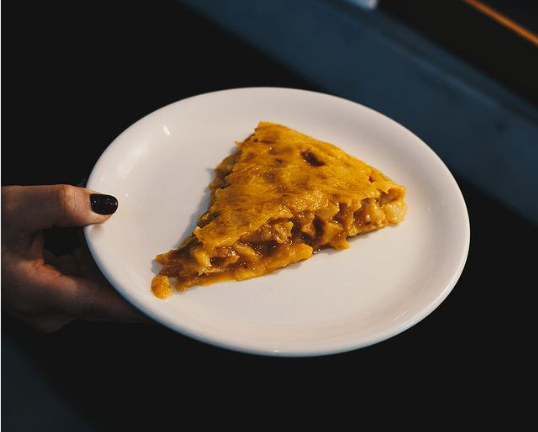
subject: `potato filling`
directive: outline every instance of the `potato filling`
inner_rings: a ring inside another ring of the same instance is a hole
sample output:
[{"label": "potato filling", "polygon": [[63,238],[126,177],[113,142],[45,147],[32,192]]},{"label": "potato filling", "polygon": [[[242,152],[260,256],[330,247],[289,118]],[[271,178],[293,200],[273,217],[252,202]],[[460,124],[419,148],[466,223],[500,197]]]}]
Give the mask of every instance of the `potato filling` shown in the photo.
[{"label": "potato filling", "polygon": [[[326,247],[332,247],[339,250],[348,248],[347,237],[382,228],[389,223],[400,223],[405,215],[405,203],[401,197],[388,194],[378,200],[371,198],[362,201],[357,211],[345,205],[336,206],[336,214],[327,209],[323,212],[302,214],[291,220],[277,220],[267,222],[255,232],[244,235],[233,246],[221,246],[208,251],[195,237],[190,239],[190,247],[159,255],[155,259],[164,266],[161,274],[154,282],[152,289],[156,297],[167,298],[172,292],[171,284],[180,291],[195,285],[203,285],[217,281],[232,280],[242,280],[259,276],[308,258],[313,254]],[[170,282],[169,277],[175,278],[175,282]],[[392,201],[386,201],[388,195]]]}]

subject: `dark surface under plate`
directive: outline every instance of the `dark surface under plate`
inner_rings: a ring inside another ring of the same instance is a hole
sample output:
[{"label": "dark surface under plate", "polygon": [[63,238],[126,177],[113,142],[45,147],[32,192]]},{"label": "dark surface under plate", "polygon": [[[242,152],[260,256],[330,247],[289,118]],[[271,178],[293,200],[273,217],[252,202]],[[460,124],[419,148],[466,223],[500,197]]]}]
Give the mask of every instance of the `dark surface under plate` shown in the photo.
[{"label": "dark surface under plate", "polygon": [[[239,426],[242,422],[255,426],[291,426],[293,417],[303,425],[326,417],[336,429],[339,421],[351,420],[357,426],[374,419],[380,431],[386,423],[399,427],[420,425],[429,413],[437,418],[428,430],[442,430],[462,426],[485,426],[480,430],[530,430],[533,417],[527,405],[536,395],[538,295],[536,277],[538,229],[481,192],[458,179],[470,211],[471,245],[468,263],[454,291],[430,316],[401,335],[371,347],[339,355],[305,359],[268,358],[237,353],[209,346],[157,326],[128,325],[79,321],[52,335],[40,335],[4,314],[2,318],[2,425],[4,431],[97,431],[183,429],[192,421],[198,429],[214,422]],[[144,115],[167,104],[192,95],[227,88],[254,86],[282,86],[322,91],[260,53],[173,2],[52,2],[4,1],[4,127],[2,164],[3,184],[79,183],[89,172],[102,151],[123,130]],[[79,241],[76,230],[63,229],[49,234],[50,247],[59,253],[68,251]],[[393,407],[405,410],[398,415]]]}]

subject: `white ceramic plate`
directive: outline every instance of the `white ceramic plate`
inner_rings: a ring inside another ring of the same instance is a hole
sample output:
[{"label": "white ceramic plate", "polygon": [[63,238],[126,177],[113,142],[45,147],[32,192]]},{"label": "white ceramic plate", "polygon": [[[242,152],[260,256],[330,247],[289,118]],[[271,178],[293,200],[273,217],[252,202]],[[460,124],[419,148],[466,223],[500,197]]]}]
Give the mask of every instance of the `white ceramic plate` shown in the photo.
[{"label": "white ceramic plate", "polygon": [[[463,269],[468,252],[470,233],[467,211],[461,192],[447,168],[428,146],[401,125],[366,107],[334,96],[298,90],[275,88],[248,88],[209,93],[177,102],[152,113],[131,126],[110,145],[96,164],[88,182],[89,188],[116,196],[120,203],[117,213],[104,225],[87,227],[85,231],[90,249],[101,270],[115,288],[130,302],[155,320],[181,333],[218,346],[251,353],[286,356],[310,356],[341,352],[367,346],[398,334],[427,316],[444,300],[456,283]],[[155,298],[150,291],[150,281],[160,268],[153,260],[156,255],[176,247],[194,227],[198,216],[207,210],[209,185],[215,166],[234,150],[234,142],[250,136],[260,119],[279,123],[330,143],[376,167],[407,188],[408,215],[403,224],[351,239],[351,248],[340,252],[324,251],[306,261],[256,279],[193,288],[164,301]]]}]

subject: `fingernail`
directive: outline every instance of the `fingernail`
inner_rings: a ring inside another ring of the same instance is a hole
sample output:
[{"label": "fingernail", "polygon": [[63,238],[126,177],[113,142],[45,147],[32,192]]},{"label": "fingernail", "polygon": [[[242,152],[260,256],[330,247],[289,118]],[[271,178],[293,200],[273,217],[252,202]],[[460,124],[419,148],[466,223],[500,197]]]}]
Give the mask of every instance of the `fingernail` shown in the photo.
[{"label": "fingernail", "polygon": [[110,195],[102,194],[91,194],[90,199],[91,207],[93,212],[103,215],[111,215],[117,210],[118,206],[118,200],[114,197]]}]

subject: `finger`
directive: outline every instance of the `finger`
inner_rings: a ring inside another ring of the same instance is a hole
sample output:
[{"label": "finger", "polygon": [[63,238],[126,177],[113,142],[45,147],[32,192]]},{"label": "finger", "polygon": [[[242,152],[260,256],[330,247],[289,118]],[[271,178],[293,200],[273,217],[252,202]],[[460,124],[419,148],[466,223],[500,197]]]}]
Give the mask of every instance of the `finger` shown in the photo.
[{"label": "finger", "polygon": [[78,264],[77,260],[73,256],[69,255],[63,255],[54,258],[49,264],[55,267],[60,273],[73,276],[81,276],[81,271]]},{"label": "finger", "polygon": [[118,200],[110,195],[100,194],[88,189],[67,185],[52,185],[48,186],[7,187],[2,189],[2,205],[7,207],[8,211],[2,217],[9,217],[11,223],[15,224],[22,229],[31,232],[56,226],[84,226],[92,224],[103,223],[115,212],[118,206]]},{"label": "finger", "polygon": [[57,294],[56,303],[56,312],[60,314],[85,319],[94,320],[117,321],[129,323],[142,322],[148,322],[149,319],[120,296],[114,289],[74,276],[61,275],[50,281],[51,287]]},{"label": "finger", "polygon": [[88,247],[85,245],[81,245],[76,248],[73,253],[74,257],[77,261],[82,274],[88,272],[91,262],[94,262],[89,251]]},{"label": "finger", "polygon": [[79,246],[74,252],[73,254],[77,262],[78,266],[80,270],[80,276],[87,280],[89,280],[99,284],[108,285],[108,282],[105,277],[101,272],[90,253],[87,247],[83,246]]}]

